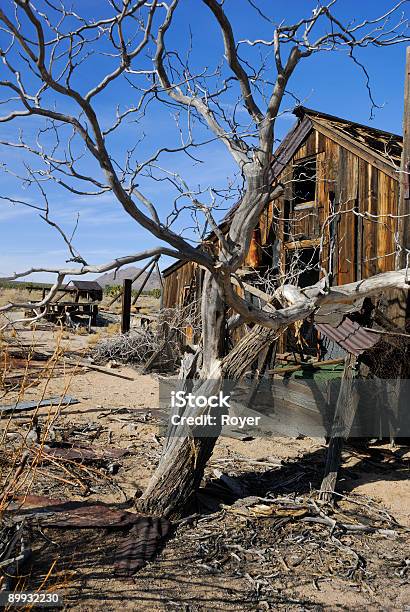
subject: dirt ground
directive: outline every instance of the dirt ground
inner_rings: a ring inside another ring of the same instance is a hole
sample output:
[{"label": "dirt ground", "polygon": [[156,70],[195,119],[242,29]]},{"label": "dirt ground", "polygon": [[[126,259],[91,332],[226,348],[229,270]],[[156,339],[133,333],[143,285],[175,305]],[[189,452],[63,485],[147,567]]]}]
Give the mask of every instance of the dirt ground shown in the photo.
[{"label": "dirt ground", "polygon": [[[325,447],[320,440],[281,438],[243,441],[222,437],[218,442],[208,466],[196,506],[189,511],[198,515],[176,524],[173,534],[159,555],[132,578],[120,579],[113,573],[113,557],[119,534],[116,529],[43,529],[33,537],[33,563],[27,571],[25,587],[38,588],[47,576],[47,589],[63,592],[66,597],[65,609],[82,610],[277,610],[369,610],[410,610],[410,564],[409,545],[410,511],[409,448],[404,446],[346,447],[340,481],[337,520],[378,526],[373,532],[356,532],[299,520],[302,513],[255,515],[222,486],[216,469],[233,478],[242,489],[244,498],[257,497],[283,500],[315,500],[323,469]],[[132,509],[159,461],[162,440],[158,437],[158,376],[141,375],[133,368],[122,366],[111,371],[132,378],[128,380],[95,371],[60,365],[58,370],[19,396],[18,390],[9,390],[0,403],[70,394],[80,402],[61,408],[55,420],[48,407],[39,409],[39,427],[43,433],[53,419],[48,436],[56,440],[82,440],[94,448],[126,449],[128,453],[112,466],[98,467],[86,472],[69,463],[41,464],[32,481],[24,478],[18,492],[69,500],[104,502],[112,507]],[[85,357],[90,346],[88,335],[43,331],[18,331],[18,341],[27,345],[35,343],[38,351],[51,351],[56,344]],[[1,422],[9,440],[31,428],[31,414],[27,412]],[[6,451],[2,473],[2,486],[7,486],[8,465]]]}]

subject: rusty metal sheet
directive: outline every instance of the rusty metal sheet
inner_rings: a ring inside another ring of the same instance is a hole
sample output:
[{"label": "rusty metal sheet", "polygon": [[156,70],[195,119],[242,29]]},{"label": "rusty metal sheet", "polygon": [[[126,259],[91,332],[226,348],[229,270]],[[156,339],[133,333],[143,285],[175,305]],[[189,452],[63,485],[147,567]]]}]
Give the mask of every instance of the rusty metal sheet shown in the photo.
[{"label": "rusty metal sheet", "polygon": [[373,347],[380,340],[380,335],[375,332],[371,332],[363,328],[356,322],[346,317],[338,326],[334,327],[325,323],[315,323],[315,326],[319,332],[324,334],[328,338],[336,342],[339,346],[357,357],[367,350]]},{"label": "rusty metal sheet", "polygon": [[119,576],[126,577],[132,576],[148,562],[153,560],[162,547],[167,537],[170,535],[172,526],[168,519],[161,518],[143,517],[135,524],[126,536],[122,538],[115,553],[114,570],[115,574]]},{"label": "rusty metal sheet", "polygon": [[[45,454],[56,458],[85,461],[100,461],[117,459],[121,458],[129,452],[125,449],[115,448],[103,448],[84,446],[62,447],[52,447],[44,446],[43,450]],[[47,460],[47,456],[43,456],[42,461]]]},{"label": "rusty metal sheet", "polygon": [[18,509],[27,510],[35,508],[38,510],[40,510],[49,506],[54,506],[67,503],[67,501],[61,498],[51,498],[47,496],[41,495],[36,495],[28,495],[14,496],[12,501],[8,504],[7,509],[14,511]]},{"label": "rusty metal sheet", "polygon": [[130,527],[138,522],[142,517],[138,514],[110,507],[100,503],[90,503],[48,498],[43,496],[29,496],[17,498],[7,507],[16,521],[25,518],[35,518],[37,523],[47,527],[80,528]]}]

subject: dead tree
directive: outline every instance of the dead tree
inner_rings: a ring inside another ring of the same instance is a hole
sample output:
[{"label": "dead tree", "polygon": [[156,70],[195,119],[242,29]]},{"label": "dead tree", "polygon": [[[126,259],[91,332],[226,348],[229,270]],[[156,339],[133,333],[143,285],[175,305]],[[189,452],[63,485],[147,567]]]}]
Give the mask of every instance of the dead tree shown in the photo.
[{"label": "dead tree", "polygon": [[[20,132],[15,141],[3,140],[0,145],[20,151],[41,165],[41,172],[32,164],[26,164],[24,176],[10,168],[10,173],[37,191],[43,204],[7,196],[2,199],[39,209],[45,222],[58,231],[68,248],[73,268],[33,268],[11,275],[10,280],[45,271],[54,273],[57,281],[37,307],[42,313],[67,275],[103,272],[160,255],[193,262],[206,271],[202,297],[202,357],[190,374],[195,380],[195,388],[204,394],[218,391],[224,378],[238,379],[260,353],[291,324],[313,314],[320,305],[352,301],[394,287],[406,287],[406,269],[341,287],[330,287],[325,276],[319,284],[302,290],[284,281],[275,295],[276,307],[258,308],[236,293],[231,280],[248,253],[253,230],[261,211],[284,190],[272,177],[271,166],[275,137],[275,122],[282,108],[292,75],[302,61],[318,53],[343,49],[368,76],[355,52],[362,47],[373,46],[381,47],[409,40],[407,19],[400,15],[401,0],[384,14],[358,23],[343,24],[334,13],[336,0],[318,4],[310,15],[291,25],[278,25],[251,2],[256,17],[269,21],[274,35],[270,40],[236,40],[226,7],[216,0],[196,0],[194,10],[207,10],[221,33],[225,60],[212,71],[207,68],[195,72],[183,58],[183,49],[167,49],[166,40],[179,9],[179,0],[168,3],[143,0],[124,0],[120,7],[113,1],[92,20],[65,8],[64,4],[40,6],[36,0],[8,0],[0,10],[1,34],[8,39],[1,53],[5,76],[0,82],[7,110],[0,121],[21,126],[27,121],[45,121],[33,143]],[[92,198],[109,192],[131,219],[160,241],[162,245],[100,265],[90,265],[74,246],[74,235],[69,235],[54,221],[46,187],[54,183],[74,194]],[[165,447],[160,464],[143,497],[142,503],[149,512],[169,513],[181,507],[199,484],[216,439],[196,437],[191,430],[181,430]],[[160,164],[161,157],[176,153],[197,161],[197,151],[210,140],[223,144],[237,166],[241,183],[227,233],[223,233],[214,216],[234,189],[235,181],[223,192],[213,187],[191,189],[186,179]],[[123,159],[116,159],[111,146],[111,136],[127,128],[127,121],[149,112],[164,103],[177,110],[176,120],[182,143],[174,147],[165,142],[144,161],[140,161],[138,142],[123,151]],[[119,81],[129,83],[134,106],[117,109],[113,124],[104,128],[97,101]],[[196,244],[171,227],[185,213],[197,227],[200,214],[218,239],[218,249],[211,252],[201,240],[206,228],[200,226]],[[139,182],[168,180],[176,189],[175,200],[167,205],[165,218],[160,219],[159,206],[145,195]],[[229,306],[236,315],[236,321],[254,325],[253,330],[228,353],[225,343],[226,310]],[[98,61],[97,48],[112,59],[112,67],[101,79],[94,80],[93,62]],[[269,50],[265,61],[253,55],[254,69],[241,56],[254,48]],[[12,303],[2,310],[34,306]],[[146,53],[151,53],[153,62],[147,62]],[[44,132],[50,135],[50,141],[43,140]]]}]

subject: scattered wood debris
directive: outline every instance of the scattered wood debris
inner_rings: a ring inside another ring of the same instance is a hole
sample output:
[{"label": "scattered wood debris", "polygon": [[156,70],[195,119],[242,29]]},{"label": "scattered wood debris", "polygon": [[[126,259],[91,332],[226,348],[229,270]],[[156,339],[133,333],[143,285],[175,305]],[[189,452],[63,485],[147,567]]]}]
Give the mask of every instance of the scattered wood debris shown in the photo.
[{"label": "scattered wood debris", "polygon": [[103,448],[83,446],[64,447],[54,446],[41,446],[41,452],[40,461],[47,461],[47,458],[53,457],[54,458],[92,462],[109,461],[115,459],[119,459],[128,453],[128,449],[111,448],[113,447]]}]

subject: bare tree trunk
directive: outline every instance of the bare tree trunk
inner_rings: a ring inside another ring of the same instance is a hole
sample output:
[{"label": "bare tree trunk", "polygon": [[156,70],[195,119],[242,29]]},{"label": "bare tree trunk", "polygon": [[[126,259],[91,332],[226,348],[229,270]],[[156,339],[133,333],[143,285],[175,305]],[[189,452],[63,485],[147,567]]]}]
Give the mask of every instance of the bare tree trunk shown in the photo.
[{"label": "bare tree trunk", "polygon": [[[166,441],[160,463],[139,503],[141,509],[152,514],[168,515],[177,509],[182,510],[189,501],[201,482],[206,464],[212,453],[217,437],[203,437],[195,434],[195,430],[182,425],[170,429],[170,437]],[[185,374],[192,378],[198,373],[199,377],[194,384],[194,393],[206,395],[217,394],[222,386],[221,359],[223,355],[225,334],[225,306],[221,290],[210,274],[206,273],[201,301],[202,339],[203,346],[201,367],[188,370]],[[197,416],[209,409],[197,408],[187,408],[183,416]]]},{"label": "bare tree trunk", "polygon": [[[218,436],[212,438],[195,436],[195,432],[180,427],[166,443],[159,465],[138,504],[140,510],[153,514],[166,515],[182,511],[200,485],[206,464],[212,453]],[[209,362],[203,364],[201,380],[195,386],[195,393],[209,395],[218,393],[222,386],[224,379],[239,380],[257,357],[261,351],[270,345],[278,335],[278,331],[274,331],[258,326],[239,341],[226,358],[221,359],[222,335],[224,333],[221,296],[211,281],[210,284],[205,283],[206,291],[204,291],[203,300],[209,300],[211,295],[215,298],[213,302],[208,301],[209,309],[203,303],[203,314],[212,314],[212,318],[205,319],[204,338],[207,343],[204,355]],[[186,410],[184,416],[198,416],[205,413],[207,409],[195,408]],[[211,320],[219,324],[213,328]]]}]

